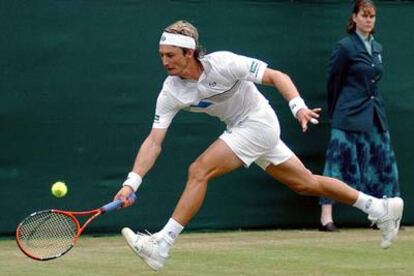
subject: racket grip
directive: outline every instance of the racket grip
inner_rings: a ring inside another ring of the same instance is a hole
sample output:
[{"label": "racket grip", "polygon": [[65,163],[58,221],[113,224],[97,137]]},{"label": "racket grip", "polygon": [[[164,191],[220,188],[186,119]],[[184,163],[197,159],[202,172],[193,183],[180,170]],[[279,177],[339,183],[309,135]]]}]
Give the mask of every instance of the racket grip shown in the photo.
[{"label": "racket grip", "polygon": [[[120,200],[116,200],[114,201],[109,203],[105,205],[100,208],[102,212],[103,213],[104,213],[108,212],[113,211],[121,207],[122,203],[122,201]],[[128,199],[133,199],[134,202],[136,200],[136,196],[135,193],[132,193],[129,197]]]}]

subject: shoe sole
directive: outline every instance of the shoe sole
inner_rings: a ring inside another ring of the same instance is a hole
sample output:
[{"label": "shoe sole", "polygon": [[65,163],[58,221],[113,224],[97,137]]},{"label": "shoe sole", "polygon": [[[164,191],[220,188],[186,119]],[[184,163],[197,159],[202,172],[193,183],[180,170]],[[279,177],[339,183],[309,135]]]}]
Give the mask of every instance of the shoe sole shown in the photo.
[{"label": "shoe sole", "polygon": [[129,228],[126,227],[121,230],[121,233],[124,237],[130,249],[139,257],[144,261],[144,263],[148,265],[152,270],[157,271],[164,265],[155,260],[147,257],[147,256],[141,254],[136,247],[135,248],[134,241],[129,237],[137,235]]}]

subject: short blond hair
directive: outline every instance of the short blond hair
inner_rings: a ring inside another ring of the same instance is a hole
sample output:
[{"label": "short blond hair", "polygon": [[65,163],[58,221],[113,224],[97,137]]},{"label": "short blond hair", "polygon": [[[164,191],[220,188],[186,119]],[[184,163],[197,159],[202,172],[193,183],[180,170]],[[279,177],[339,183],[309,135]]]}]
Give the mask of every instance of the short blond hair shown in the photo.
[{"label": "short blond hair", "polygon": [[194,25],[189,22],[185,20],[180,20],[173,23],[164,29],[164,32],[179,34],[183,35],[188,36],[194,39],[196,43],[195,57],[198,58],[202,57],[205,53],[205,52],[204,48],[200,45],[199,40],[199,34],[197,29]]}]

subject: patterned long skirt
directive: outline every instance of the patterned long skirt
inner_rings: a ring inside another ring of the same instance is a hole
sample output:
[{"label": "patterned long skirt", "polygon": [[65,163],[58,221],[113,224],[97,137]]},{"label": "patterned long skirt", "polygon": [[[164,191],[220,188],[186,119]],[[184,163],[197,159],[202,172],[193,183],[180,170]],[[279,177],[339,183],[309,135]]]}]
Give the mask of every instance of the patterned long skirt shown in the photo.
[{"label": "patterned long skirt", "polygon": [[[337,129],[332,129],[330,141],[327,149],[324,173],[325,176],[329,176],[343,181],[358,190],[365,193],[379,198],[399,196],[400,194],[398,175],[398,170],[395,155],[391,145],[389,131],[381,132],[374,126],[370,132],[354,132]],[[326,198],[320,198],[319,204],[334,204],[333,200]]]}]

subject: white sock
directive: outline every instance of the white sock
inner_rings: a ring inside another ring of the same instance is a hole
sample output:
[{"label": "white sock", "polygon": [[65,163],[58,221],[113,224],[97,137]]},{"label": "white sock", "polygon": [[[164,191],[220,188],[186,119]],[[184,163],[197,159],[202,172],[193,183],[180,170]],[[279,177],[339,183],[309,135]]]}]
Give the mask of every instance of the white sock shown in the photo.
[{"label": "white sock", "polygon": [[357,200],[353,205],[355,207],[361,210],[367,214],[375,218],[379,218],[383,216],[385,213],[384,205],[380,199],[365,194],[361,192],[359,192]]},{"label": "white sock", "polygon": [[160,246],[161,251],[168,253],[168,252],[170,248],[175,242],[175,241],[178,237],[178,236],[184,228],[184,227],[172,218],[169,219],[169,220],[162,230],[158,232],[163,238],[160,242],[159,246]]}]

